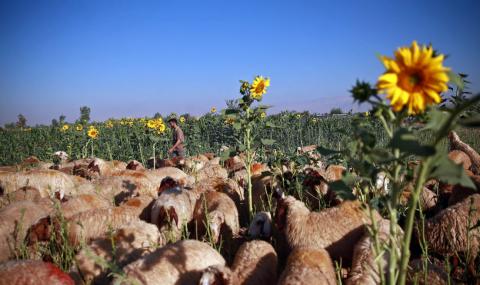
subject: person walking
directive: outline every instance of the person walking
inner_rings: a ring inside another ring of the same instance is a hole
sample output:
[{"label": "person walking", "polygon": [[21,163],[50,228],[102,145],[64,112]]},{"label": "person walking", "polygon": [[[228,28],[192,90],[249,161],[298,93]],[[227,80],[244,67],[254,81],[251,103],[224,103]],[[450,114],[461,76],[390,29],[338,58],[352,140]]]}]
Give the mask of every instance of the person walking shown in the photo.
[{"label": "person walking", "polygon": [[185,148],[184,143],[185,139],[184,134],[182,130],[178,124],[178,120],[175,116],[171,116],[167,121],[169,125],[173,132],[171,133],[173,134],[172,139],[173,146],[168,150],[168,153],[173,157],[184,157],[185,155]]}]

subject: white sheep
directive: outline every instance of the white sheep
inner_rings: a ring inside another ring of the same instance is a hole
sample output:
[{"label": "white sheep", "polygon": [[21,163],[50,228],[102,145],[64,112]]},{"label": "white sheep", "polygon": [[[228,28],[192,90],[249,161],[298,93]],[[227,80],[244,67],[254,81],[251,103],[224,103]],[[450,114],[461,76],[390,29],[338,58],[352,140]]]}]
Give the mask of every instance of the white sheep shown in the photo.
[{"label": "white sheep", "polygon": [[263,212],[265,211],[256,213],[251,222],[248,229],[248,236],[252,238],[267,239],[268,241],[272,235],[272,220],[270,212]]}]

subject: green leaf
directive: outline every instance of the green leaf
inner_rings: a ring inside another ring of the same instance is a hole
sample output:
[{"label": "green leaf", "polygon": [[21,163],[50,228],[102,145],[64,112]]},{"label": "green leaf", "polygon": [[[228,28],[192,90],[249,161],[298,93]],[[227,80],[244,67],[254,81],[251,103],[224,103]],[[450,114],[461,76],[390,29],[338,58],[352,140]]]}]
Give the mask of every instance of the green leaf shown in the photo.
[{"label": "green leaf", "polygon": [[149,135],[149,139],[154,142],[156,143],[160,141],[160,138],[154,135]]},{"label": "green leaf", "polygon": [[431,174],[431,178],[436,178],[441,181],[450,184],[454,185],[459,184],[463,186],[471,188],[476,189],[472,181],[469,177],[465,172],[462,166],[453,162],[453,161],[449,159],[447,155],[443,153],[443,154],[436,156],[438,157],[435,161],[435,163],[432,168]]},{"label": "green leaf", "polygon": [[339,180],[329,183],[329,187],[341,198],[347,200],[355,200],[355,195],[354,197],[352,189],[354,182],[354,181],[351,174],[347,173],[346,173],[342,180]]},{"label": "green leaf", "polygon": [[270,146],[274,144],[275,142],[275,140],[271,139],[261,139],[262,144],[266,146]]},{"label": "green leaf", "polygon": [[220,154],[221,161],[224,161],[231,157],[235,156],[237,153],[235,149],[228,149],[224,151]]},{"label": "green leaf", "polygon": [[428,118],[428,122],[424,128],[425,129],[431,130],[436,132],[440,130],[441,126],[443,126],[446,121],[448,121],[451,115],[449,112],[438,110],[440,109],[433,108],[429,113]]},{"label": "green leaf", "polygon": [[459,122],[462,126],[474,128],[476,128],[480,127],[480,114],[479,116],[478,114],[471,117],[464,119]]},{"label": "green leaf", "polygon": [[280,127],[276,125],[272,122],[271,121],[267,121],[265,125],[267,128],[280,128]]},{"label": "green leaf", "polygon": [[334,154],[338,154],[342,152],[340,151],[335,150],[324,148],[326,147],[319,146],[315,149],[323,156],[328,156]]},{"label": "green leaf", "polygon": [[233,128],[238,131],[241,130],[242,127],[241,124],[242,123],[236,122],[233,124]]},{"label": "green leaf", "polygon": [[389,146],[393,148],[397,148],[402,152],[409,154],[421,156],[430,156],[435,154],[435,149],[431,146],[423,146],[417,141],[417,136],[410,131],[404,128],[400,128],[400,129],[396,131]]},{"label": "green leaf", "polygon": [[465,86],[464,81],[461,76],[454,72],[450,70],[450,71],[446,72],[448,73],[449,81],[450,82],[457,86],[459,89],[464,90]]},{"label": "green leaf", "polygon": [[[239,113],[241,111],[237,109],[226,109],[225,111],[225,115],[235,115]],[[235,117],[237,116],[233,116],[231,117]]]}]

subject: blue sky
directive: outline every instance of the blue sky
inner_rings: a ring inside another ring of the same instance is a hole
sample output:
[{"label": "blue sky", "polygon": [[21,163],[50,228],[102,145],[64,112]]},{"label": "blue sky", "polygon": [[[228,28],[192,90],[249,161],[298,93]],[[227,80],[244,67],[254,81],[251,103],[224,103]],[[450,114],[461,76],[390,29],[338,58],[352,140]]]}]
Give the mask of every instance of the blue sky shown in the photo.
[{"label": "blue sky", "polygon": [[15,121],[19,113],[25,114],[29,124],[46,123],[64,113],[70,122],[78,118],[80,106],[87,105],[92,109],[92,119],[103,120],[112,117],[135,116],[151,116],[157,111],[165,115],[171,112],[203,114],[213,106],[224,108],[226,99],[238,97],[239,79],[251,80],[257,73],[271,77],[271,87],[263,102],[274,106],[273,111],[286,110],[327,112],[334,106],[346,110],[359,107],[352,103],[348,91],[357,78],[374,82],[383,69],[376,54],[392,55],[397,47],[411,44],[412,40],[433,45],[442,52],[450,55],[445,64],[456,71],[470,74],[473,92],[480,92],[480,1],[473,1],[256,1],[76,1],[68,0],[46,1],[0,0],[0,124]]}]

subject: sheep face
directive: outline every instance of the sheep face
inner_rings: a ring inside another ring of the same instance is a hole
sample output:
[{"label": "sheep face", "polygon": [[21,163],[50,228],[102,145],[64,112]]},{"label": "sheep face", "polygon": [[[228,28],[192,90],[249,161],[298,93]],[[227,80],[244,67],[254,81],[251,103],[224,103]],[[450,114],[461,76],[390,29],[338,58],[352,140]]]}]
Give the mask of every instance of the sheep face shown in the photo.
[{"label": "sheep face", "polygon": [[226,268],[221,268],[217,266],[211,266],[206,269],[203,272],[198,284],[201,285],[227,285],[228,283],[228,278],[229,280],[228,274]]},{"label": "sheep face", "polygon": [[212,211],[208,216],[208,222],[212,235],[212,239],[214,243],[218,243],[221,233],[222,227],[225,221],[224,214],[218,211]]},{"label": "sheep face", "polygon": [[266,238],[266,239],[270,238],[272,233],[272,228],[271,230],[272,223],[271,214],[268,212],[260,212],[256,214],[251,223],[248,230],[248,235],[253,238]]}]

